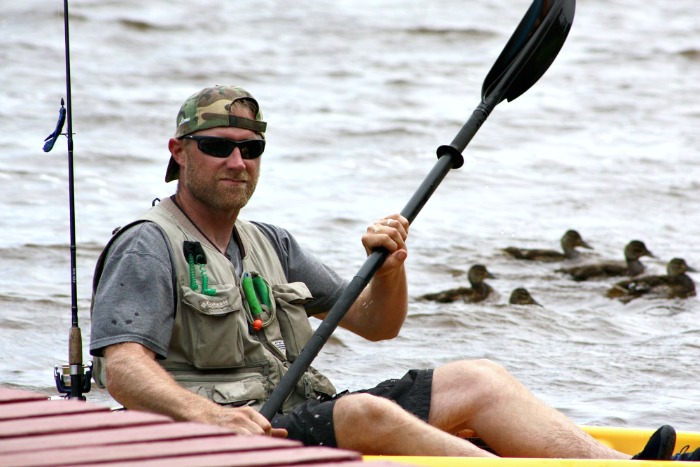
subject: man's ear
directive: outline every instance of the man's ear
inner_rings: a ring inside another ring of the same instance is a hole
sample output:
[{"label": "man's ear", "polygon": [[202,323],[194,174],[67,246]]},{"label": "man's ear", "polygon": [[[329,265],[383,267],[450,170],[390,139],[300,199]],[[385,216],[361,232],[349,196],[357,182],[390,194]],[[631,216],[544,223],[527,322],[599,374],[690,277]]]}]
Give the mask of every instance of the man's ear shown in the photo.
[{"label": "man's ear", "polygon": [[174,138],[170,138],[168,142],[168,148],[173,159],[181,166],[184,164],[185,160],[185,141],[181,139]]}]

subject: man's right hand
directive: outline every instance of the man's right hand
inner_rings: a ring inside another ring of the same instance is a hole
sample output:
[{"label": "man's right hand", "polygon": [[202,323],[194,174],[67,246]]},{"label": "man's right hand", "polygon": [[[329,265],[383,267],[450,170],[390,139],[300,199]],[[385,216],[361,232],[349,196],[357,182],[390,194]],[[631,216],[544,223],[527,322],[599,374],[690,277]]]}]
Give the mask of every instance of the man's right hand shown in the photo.
[{"label": "man's right hand", "polygon": [[287,432],[285,429],[273,428],[268,420],[258,412],[250,407],[229,408],[217,406],[215,411],[201,420],[202,422],[225,427],[230,429],[239,435],[266,435],[274,437],[287,438]]}]

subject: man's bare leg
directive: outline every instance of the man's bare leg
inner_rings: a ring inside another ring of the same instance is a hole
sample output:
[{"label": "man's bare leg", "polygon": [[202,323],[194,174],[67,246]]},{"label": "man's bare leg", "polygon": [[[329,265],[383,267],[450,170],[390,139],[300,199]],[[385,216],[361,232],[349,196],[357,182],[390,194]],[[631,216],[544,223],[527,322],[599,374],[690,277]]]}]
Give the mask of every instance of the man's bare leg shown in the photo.
[{"label": "man's bare leg", "polygon": [[431,406],[429,420],[430,424],[449,433],[456,433],[461,430],[472,429],[491,448],[502,457],[539,457],[629,459],[628,455],[619,452],[599,443],[558,411],[548,406],[536,397],[513,376],[500,366],[488,360],[456,361],[435,369],[433,378]]},{"label": "man's bare leg", "polygon": [[465,456],[478,457],[494,457],[491,453],[482,450],[471,443],[433,427],[407,412],[390,400],[366,394],[359,394],[345,396],[337,400],[333,412],[334,427],[338,447],[358,451],[364,454],[387,455]]}]

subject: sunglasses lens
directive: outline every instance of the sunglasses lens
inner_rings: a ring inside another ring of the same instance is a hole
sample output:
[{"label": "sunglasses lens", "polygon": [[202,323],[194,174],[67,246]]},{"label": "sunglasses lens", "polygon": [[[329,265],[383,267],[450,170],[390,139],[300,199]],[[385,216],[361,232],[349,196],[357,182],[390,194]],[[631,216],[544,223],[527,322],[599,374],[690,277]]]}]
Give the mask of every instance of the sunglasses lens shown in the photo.
[{"label": "sunglasses lens", "polygon": [[232,141],[220,138],[203,138],[198,141],[198,148],[206,154],[220,158],[225,158],[229,156],[235,147],[235,143]]},{"label": "sunglasses lens", "polygon": [[264,150],[265,146],[265,140],[249,140],[241,143],[239,145],[241,151],[241,155],[243,159],[255,159],[261,156]]},{"label": "sunglasses lens", "polygon": [[255,159],[261,156],[265,147],[265,140],[257,140],[234,141],[223,138],[202,136],[200,137],[190,137],[188,138],[196,140],[199,150],[208,155],[219,158],[227,158],[237,146],[239,148],[243,159]]}]

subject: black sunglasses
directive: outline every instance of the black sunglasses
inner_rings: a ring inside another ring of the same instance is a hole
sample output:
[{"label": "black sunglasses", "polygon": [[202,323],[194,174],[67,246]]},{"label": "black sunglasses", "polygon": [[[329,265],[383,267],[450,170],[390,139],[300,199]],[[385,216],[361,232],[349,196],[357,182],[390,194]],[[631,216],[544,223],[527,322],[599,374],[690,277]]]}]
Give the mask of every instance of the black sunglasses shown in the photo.
[{"label": "black sunglasses", "polygon": [[200,151],[208,155],[219,158],[228,158],[235,148],[239,148],[241,153],[241,157],[246,160],[255,159],[261,156],[265,148],[265,140],[259,139],[255,139],[240,141],[236,141],[224,138],[211,136],[195,135],[186,135],[182,138],[187,139],[195,140]]}]

